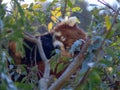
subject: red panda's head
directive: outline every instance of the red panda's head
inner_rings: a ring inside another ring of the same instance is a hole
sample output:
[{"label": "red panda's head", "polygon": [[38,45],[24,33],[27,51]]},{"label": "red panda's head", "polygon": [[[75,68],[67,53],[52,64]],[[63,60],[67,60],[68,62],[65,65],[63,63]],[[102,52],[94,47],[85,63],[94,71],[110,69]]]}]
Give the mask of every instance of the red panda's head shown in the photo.
[{"label": "red panda's head", "polygon": [[57,25],[54,29],[54,31],[53,35],[54,41],[53,42],[54,46],[58,46],[59,44],[60,47],[64,47],[65,49],[69,49],[73,43],[77,40],[81,39],[85,41],[86,39],[86,33],[76,25],[77,20],[76,17],[73,17],[69,18],[69,19],[62,22],[58,24]]}]

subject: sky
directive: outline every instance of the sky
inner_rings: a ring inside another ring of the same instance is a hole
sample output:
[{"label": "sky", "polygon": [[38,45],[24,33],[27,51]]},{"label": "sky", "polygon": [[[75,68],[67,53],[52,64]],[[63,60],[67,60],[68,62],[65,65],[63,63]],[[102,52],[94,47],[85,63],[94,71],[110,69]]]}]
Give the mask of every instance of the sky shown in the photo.
[{"label": "sky", "polygon": [[[98,0],[84,0],[87,1],[91,4],[99,4]],[[27,3],[30,4],[32,2],[34,2],[34,0],[24,0],[26,4]],[[115,1],[117,0],[103,0],[110,3],[111,4]],[[3,0],[3,3],[6,3],[12,1],[10,0]],[[52,0],[46,0],[49,1],[54,1]]]},{"label": "sky", "polygon": [[[98,3],[98,0],[84,0],[86,1],[90,4],[96,4],[101,5],[99,1]],[[114,5],[112,4],[117,2],[115,1],[117,0],[103,0],[105,1],[111,5]],[[23,5],[25,3],[29,4],[35,1],[33,0],[24,0]],[[8,3],[7,7],[8,6],[9,7],[10,6],[9,2],[12,0],[3,0],[3,3]],[[50,2],[50,1],[54,1],[52,0],[46,0]],[[116,4],[116,5],[117,5],[118,4]]]},{"label": "sky", "polygon": [[[10,3],[11,0],[3,0],[2,4],[3,3],[7,3],[8,11],[10,8],[9,7],[11,6]],[[34,2],[34,0],[23,0],[25,1],[21,4],[29,4]],[[45,0],[48,1],[54,1],[52,0]]]},{"label": "sky", "polygon": [[[89,4],[101,4],[97,1],[99,0],[86,0],[84,1],[88,1]],[[104,0],[105,1],[109,3],[109,4],[113,4],[116,0]],[[102,0],[101,0],[101,1],[102,1]]]}]

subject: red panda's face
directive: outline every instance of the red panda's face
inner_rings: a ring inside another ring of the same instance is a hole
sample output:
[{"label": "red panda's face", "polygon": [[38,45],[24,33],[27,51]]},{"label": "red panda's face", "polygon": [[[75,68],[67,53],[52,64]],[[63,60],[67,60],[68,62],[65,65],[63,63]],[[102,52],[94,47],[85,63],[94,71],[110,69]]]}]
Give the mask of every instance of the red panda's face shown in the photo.
[{"label": "red panda's face", "polygon": [[77,40],[82,39],[85,41],[86,39],[86,33],[78,27],[77,27],[76,23],[74,26],[68,26],[70,25],[59,23],[61,24],[59,24],[54,28],[53,39],[54,39],[53,44],[54,46],[58,46],[62,47],[66,49],[69,49],[73,43]]}]

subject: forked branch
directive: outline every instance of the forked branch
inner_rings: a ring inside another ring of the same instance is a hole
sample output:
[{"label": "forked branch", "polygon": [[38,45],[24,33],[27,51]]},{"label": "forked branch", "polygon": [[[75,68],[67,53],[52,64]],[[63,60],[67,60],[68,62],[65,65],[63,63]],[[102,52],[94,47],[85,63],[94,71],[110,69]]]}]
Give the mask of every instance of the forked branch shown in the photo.
[{"label": "forked branch", "polygon": [[91,40],[89,39],[87,39],[86,44],[85,42],[84,46],[81,51],[78,55],[78,56],[74,58],[73,62],[69,65],[65,71],[58,79],[59,80],[56,80],[48,90],[57,90],[61,89],[66,82],[68,79],[69,81],[70,76],[74,73],[75,73],[75,72],[78,68],[81,64],[82,66],[82,63],[84,59],[88,48],[91,42]]}]

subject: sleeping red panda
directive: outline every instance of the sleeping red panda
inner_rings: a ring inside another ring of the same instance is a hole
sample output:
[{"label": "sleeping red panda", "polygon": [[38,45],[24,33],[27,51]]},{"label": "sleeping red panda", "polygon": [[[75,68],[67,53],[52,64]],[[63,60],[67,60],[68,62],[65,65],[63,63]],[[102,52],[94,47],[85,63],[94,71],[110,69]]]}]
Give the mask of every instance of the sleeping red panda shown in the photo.
[{"label": "sleeping red panda", "polygon": [[[40,36],[41,38],[42,46],[45,54],[47,58],[48,59],[49,59],[56,54],[52,52],[56,49],[56,48],[61,50],[61,55],[67,57],[72,57],[70,53],[69,54],[69,49],[70,49],[72,45],[75,41],[80,39],[84,41],[86,40],[86,34],[83,30],[78,27],[76,23],[77,21],[76,17],[71,17],[59,23],[53,28],[52,32],[50,32],[46,34],[44,34]],[[30,41],[26,39],[24,39],[24,43],[25,43],[30,47],[25,46],[27,45],[22,45],[24,46],[25,54],[23,58],[20,53],[21,52],[17,52],[16,49],[16,43],[11,41],[9,44],[9,52],[12,57],[14,60],[15,64],[24,64],[28,66],[33,65],[34,67],[35,63],[35,59],[36,60],[38,67],[39,72],[40,70],[40,76],[41,74],[40,78],[43,75],[44,71],[44,64],[42,60],[41,61],[41,57],[37,48],[37,47],[36,43]],[[62,73],[58,74],[57,75],[56,70],[55,72],[51,72],[51,74],[53,74],[58,78],[61,74]],[[79,47],[81,48],[83,44]],[[58,64],[56,65],[59,65],[59,61]],[[36,56],[35,54],[36,52]]]}]

